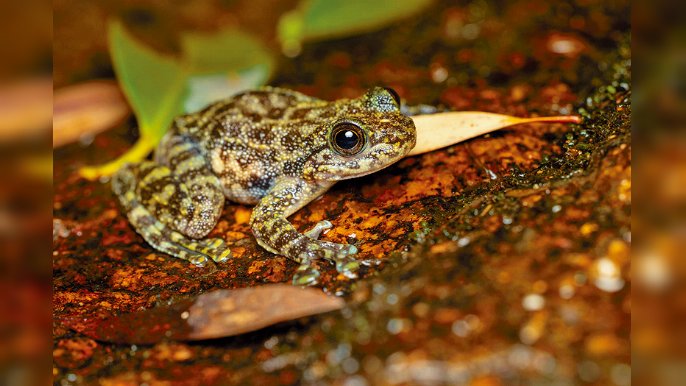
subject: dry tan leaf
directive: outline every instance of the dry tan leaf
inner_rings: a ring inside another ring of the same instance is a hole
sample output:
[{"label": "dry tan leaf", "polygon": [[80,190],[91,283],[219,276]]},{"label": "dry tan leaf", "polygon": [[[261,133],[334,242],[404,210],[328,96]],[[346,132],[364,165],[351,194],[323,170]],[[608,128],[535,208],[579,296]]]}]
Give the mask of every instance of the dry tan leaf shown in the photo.
[{"label": "dry tan leaf", "polygon": [[522,118],[499,114],[474,111],[463,111],[412,116],[417,130],[417,142],[414,148],[407,156],[412,156],[425,153],[458,143],[487,133],[518,124],[542,122],[551,123],[580,123],[580,116],[565,116]]},{"label": "dry tan leaf", "polygon": [[94,135],[118,124],[128,117],[131,111],[129,106],[115,81],[99,80],[66,87],[55,91],[54,98],[53,133],[53,147],[58,147],[78,140],[86,135]]},{"label": "dry tan leaf", "polygon": [[34,78],[32,79],[25,79],[0,88],[0,143],[35,137],[47,132],[49,127],[52,114],[52,78]]},{"label": "dry tan leaf", "polygon": [[345,305],[342,299],[324,294],[321,290],[313,288],[301,288],[283,284],[271,284],[262,286],[230,290],[218,290],[206,293],[194,298],[178,302],[170,306],[158,307],[144,311],[101,318],[86,319],[62,320],[70,327],[96,340],[130,344],[150,344],[166,339],[184,341],[201,340],[232,336],[254,331],[277,323],[340,309]]}]

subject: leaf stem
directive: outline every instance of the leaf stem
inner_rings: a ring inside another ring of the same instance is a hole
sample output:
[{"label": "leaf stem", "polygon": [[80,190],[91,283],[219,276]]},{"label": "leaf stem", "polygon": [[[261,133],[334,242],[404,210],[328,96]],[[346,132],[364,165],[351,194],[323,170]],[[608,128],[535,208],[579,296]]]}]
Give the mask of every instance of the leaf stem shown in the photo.
[{"label": "leaf stem", "polygon": [[79,173],[81,176],[89,180],[95,180],[104,177],[108,177],[112,175],[122,166],[127,163],[139,162],[145,158],[153,149],[158,141],[148,137],[141,137],[128,151],[114,160],[102,165],[94,166],[89,166],[80,168]]},{"label": "leaf stem", "polygon": [[571,115],[569,116],[556,116],[540,117],[522,118],[518,118],[518,123],[534,123],[538,122],[553,123],[569,123],[578,124],[582,122],[581,116]]}]

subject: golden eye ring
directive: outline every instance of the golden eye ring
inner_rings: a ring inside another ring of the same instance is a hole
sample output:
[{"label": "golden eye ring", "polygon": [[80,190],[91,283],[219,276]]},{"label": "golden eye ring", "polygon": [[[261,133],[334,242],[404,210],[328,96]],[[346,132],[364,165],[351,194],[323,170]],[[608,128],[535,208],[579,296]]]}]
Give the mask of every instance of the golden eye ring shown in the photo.
[{"label": "golden eye ring", "polygon": [[334,125],[329,135],[329,142],[334,151],[343,156],[353,156],[359,154],[365,147],[367,140],[364,130],[356,123],[348,121],[341,121]]}]

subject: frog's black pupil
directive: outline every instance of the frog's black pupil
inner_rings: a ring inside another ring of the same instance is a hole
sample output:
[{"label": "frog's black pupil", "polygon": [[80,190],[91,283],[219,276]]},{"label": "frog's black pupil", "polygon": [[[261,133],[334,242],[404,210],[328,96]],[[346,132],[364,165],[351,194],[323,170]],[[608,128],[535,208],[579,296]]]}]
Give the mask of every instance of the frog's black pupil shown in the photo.
[{"label": "frog's black pupil", "polygon": [[359,140],[358,134],[351,130],[342,130],[337,133],[335,139],[337,146],[341,148],[346,150],[354,148],[358,144]]}]

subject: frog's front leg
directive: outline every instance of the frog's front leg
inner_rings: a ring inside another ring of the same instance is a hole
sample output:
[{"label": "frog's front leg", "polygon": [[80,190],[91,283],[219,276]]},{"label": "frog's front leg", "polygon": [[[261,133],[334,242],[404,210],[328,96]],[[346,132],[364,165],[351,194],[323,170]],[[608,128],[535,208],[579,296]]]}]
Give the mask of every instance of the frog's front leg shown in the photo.
[{"label": "frog's front leg", "polygon": [[327,190],[333,184],[313,184],[301,179],[290,177],[281,177],[276,183],[254,208],[251,217],[251,227],[259,245],[274,253],[284,255],[301,264],[292,282],[297,285],[310,285],[316,282],[319,272],[310,265],[311,261],[321,259],[329,260],[335,263],[338,271],[349,277],[355,277],[359,265],[355,259],[350,256],[357,252],[356,246],[316,240],[322,230],[330,228],[332,223],[325,221],[321,222],[304,234],[297,231],[286,218]]},{"label": "frog's front leg", "polygon": [[138,233],[152,246],[156,249],[200,266],[204,265],[209,259],[219,262],[230,258],[230,251],[222,239],[203,239],[214,227],[221,213],[224,201],[220,181],[211,172],[202,152],[198,147],[181,136],[170,137],[168,150],[158,157],[157,162],[147,161],[123,166],[113,177],[112,186],[130,222]]}]

